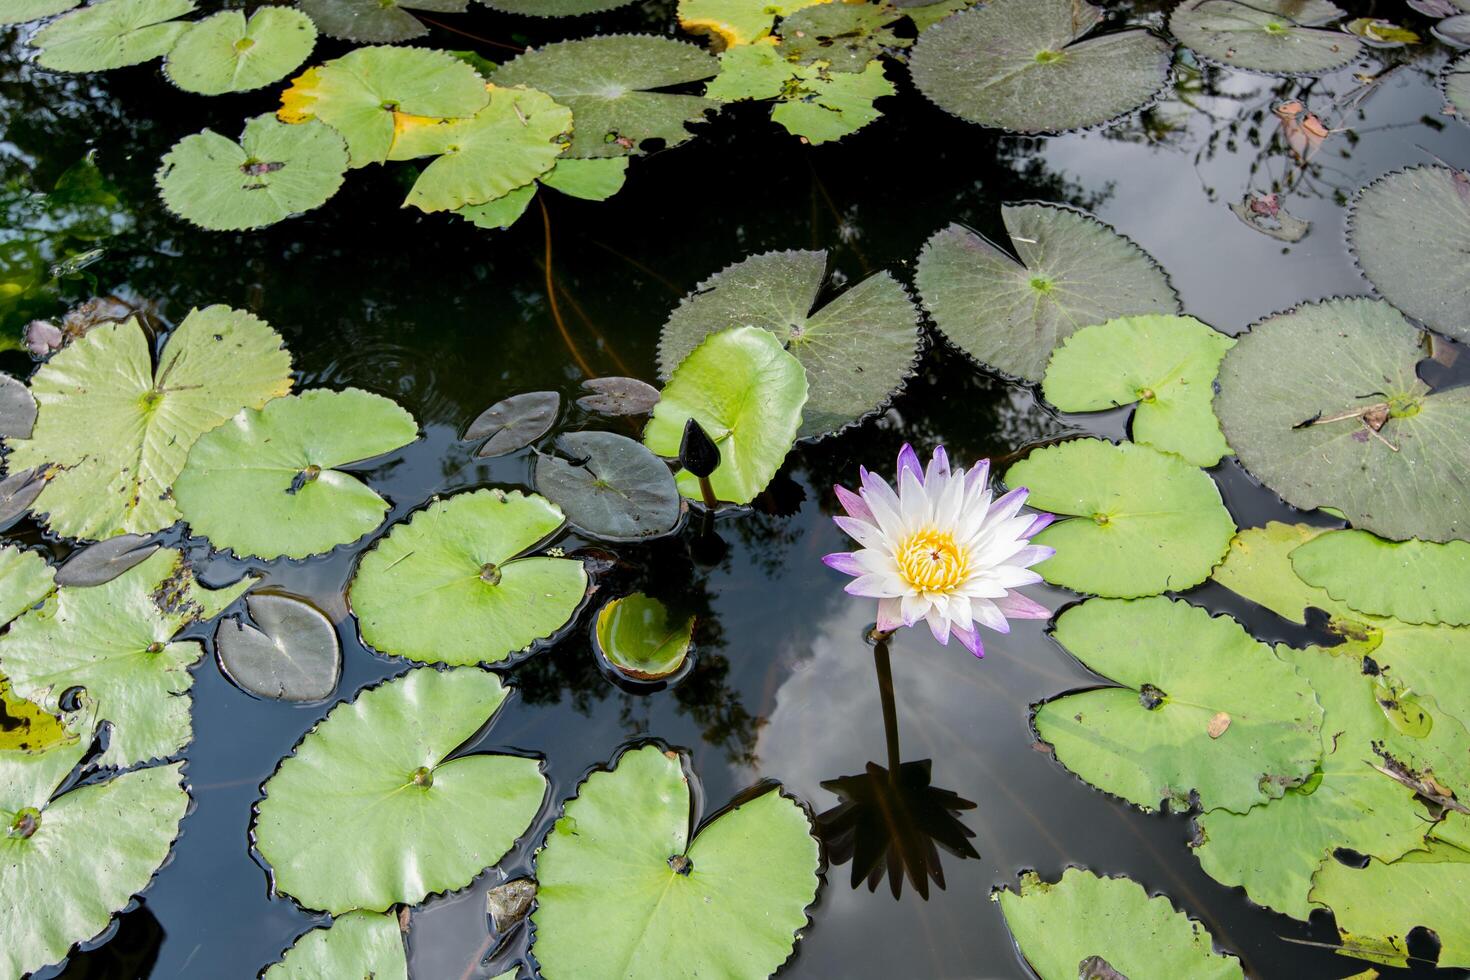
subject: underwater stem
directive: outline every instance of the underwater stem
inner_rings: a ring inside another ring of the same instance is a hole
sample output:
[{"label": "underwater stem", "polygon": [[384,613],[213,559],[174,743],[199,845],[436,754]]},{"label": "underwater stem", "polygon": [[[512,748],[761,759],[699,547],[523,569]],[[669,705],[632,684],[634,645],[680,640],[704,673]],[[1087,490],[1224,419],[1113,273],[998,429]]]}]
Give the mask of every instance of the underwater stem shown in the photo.
[{"label": "underwater stem", "polygon": [[556,326],[567,348],[574,360],[587,378],[595,378],[597,374],[582,356],[570,334],[562,317],[559,307],[552,263],[552,246],[549,213],[542,196],[538,195],[537,200],[542,214],[545,246],[545,273],[547,292],[550,308]]}]

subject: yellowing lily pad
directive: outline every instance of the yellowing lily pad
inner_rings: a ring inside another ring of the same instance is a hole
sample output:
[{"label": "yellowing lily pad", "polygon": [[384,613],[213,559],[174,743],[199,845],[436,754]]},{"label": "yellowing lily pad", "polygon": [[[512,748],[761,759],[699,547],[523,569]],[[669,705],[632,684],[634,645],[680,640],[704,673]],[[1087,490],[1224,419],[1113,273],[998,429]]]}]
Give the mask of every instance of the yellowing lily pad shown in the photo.
[{"label": "yellowing lily pad", "polygon": [[720,44],[727,47],[750,44],[771,34],[777,17],[784,17],[797,11],[830,0],[679,0],[677,11],[680,25],[686,31],[711,35]]}]

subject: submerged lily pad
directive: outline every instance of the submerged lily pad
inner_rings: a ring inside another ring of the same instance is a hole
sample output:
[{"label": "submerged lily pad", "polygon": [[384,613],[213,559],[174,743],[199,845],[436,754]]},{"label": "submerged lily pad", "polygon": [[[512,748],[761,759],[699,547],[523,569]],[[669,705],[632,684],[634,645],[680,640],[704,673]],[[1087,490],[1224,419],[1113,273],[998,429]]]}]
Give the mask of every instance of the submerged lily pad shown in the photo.
[{"label": "submerged lily pad", "polygon": [[1128,30],[1082,39],[1101,23],[1103,10],[1083,0],[992,0],[951,16],[923,32],[913,50],[910,67],[915,86],[941,108],[970,122],[1024,133],[1054,133],[1104,124],[1143,107],[1166,85],[1171,47],[1144,30]]},{"label": "submerged lily pad", "polygon": [[5,867],[5,887],[0,890],[0,975],[20,977],[64,959],[72,945],[98,936],[135,894],[144,890],[169,853],[190,799],[182,784],[181,763],[124,773],[104,782],[88,783],[54,795],[90,747],[92,732],[86,727],[73,742],[38,754],[0,752],[0,827],[0,866]]},{"label": "submerged lily pad", "polygon": [[598,648],[614,668],[624,675],[636,680],[660,680],[676,673],[684,666],[692,641],[694,618],[690,616],[671,622],[670,611],[663,603],[638,592],[627,596],[610,600],[598,613],[594,633]]},{"label": "submerged lily pad", "polygon": [[1389,542],[1361,530],[1344,530],[1323,534],[1290,553],[1293,569],[1304,582],[1324,589],[1335,599],[1360,612],[1375,616],[1392,617],[1410,624],[1433,624],[1470,625],[1470,542],[1429,543],[1416,540]]},{"label": "submerged lily pad", "polygon": [[418,668],[334,707],[301,741],[265,785],[252,830],[258,851],[271,867],[275,888],[309,908],[340,914],[355,909],[381,912],[396,904],[416,905],[430,894],[461,888],[508,852],[539,812],[548,786],[535,759],[489,754],[451,755],[493,719],[509,691],[493,673],[476,668]]},{"label": "submerged lily pad", "polygon": [[1021,875],[1019,891],[999,888],[991,897],[1000,904],[1007,926],[1026,961],[1042,980],[1078,980],[1080,965],[1101,957],[1110,972],[1081,973],[1090,979],[1138,977],[1244,978],[1238,958],[1213,952],[1211,934],[1162,896],[1149,897],[1141,885],[1129,879],[1102,876],[1077,868],[1067,868],[1056,883],[1045,883],[1034,872]]},{"label": "submerged lily pad", "polygon": [[889,26],[904,16],[904,12],[886,5],[842,3],[829,2],[803,8],[784,18],[780,28],[780,39],[775,49],[784,60],[805,64],[824,62],[837,72],[861,72],[884,53],[908,47],[914,42],[895,33]]},{"label": "submerged lily pad", "polygon": [[947,339],[981,363],[1030,382],[1041,382],[1052,350],[1079,328],[1124,316],[1179,313],[1179,300],[1167,277],[1141,248],[1088,214],[1055,205],[1004,205],[1000,211],[1017,258],[960,225],[952,225],[930,237],[919,258],[916,280],[924,304]]},{"label": "submerged lily pad", "polygon": [[185,625],[210,618],[254,583],[251,577],[217,591],[200,586],[178,550],[161,549],[139,565],[101,586],[58,588],[39,610],[20,617],[0,640],[0,672],[9,678],[16,693],[53,713],[61,713],[66,693],[82,687],[102,718],[112,723],[111,739],[96,764],[123,767],[173,755],[190,740],[191,668],[204,654],[198,641],[172,641]]},{"label": "submerged lily pad", "polygon": [[556,391],[536,391],[513,395],[496,403],[476,417],[466,431],[464,438],[470,441],[486,440],[475,454],[480,457],[492,457],[506,454],[524,448],[543,436],[554,424],[559,414],[561,398]]},{"label": "submerged lily pad", "polygon": [[577,399],[577,406],[585,410],[612,417],[649,414],[657,404],[659,397],[658,389],[640,380],[627,377],[603,377],[589,379],[583,382],[582,388],[592,393]]},{"label": "submerged lily pad", "polygon": [[160,546],[147,536],[129,534],[117,536],[79,550],[71,555],[56,571],[55,582],[59,587],[87,587],[105,584],[150,557]]},{"label": "submerged lily pad", "polygon": [[0,436],[7,438],[30,438],[35,423],[37,412],[37,405],[25,383],[7,374],[0,373]]},{"label": "submerged lily pad", "polygon": [[710,78],[720,71],[716,58],[692,44],[661,37],[633,35],[612,35],[565,41],[530,50],[503,65],[496,73],[496,84],[509,86],[522,85],[544,92],[574,112],[575,128],[568,156],[575,158],[623,156],[645,152],[644,142],[656,139],[669,148],[692,137],[685,124],[698,121],[720,104],[712,99],[661,90]]},{"label": "submerged lily pad", "polygon": [[99,325],[52,357],[34,376],[30,385],[40,407],[37,424],[30,440],[7,440],[11,470],[51,466],[49,482],[32,505],[55,533],[68,537],[98,539],[125,533],[149,534],[174,524],[180,516],[170,489],[196,439],[247,407],[257,407],[291,390],[290,358],[276,332],[252,314],[218,305],[192,311],[169,337],[154,371],[149,340],[136,319]]},{"label": "submerged lily pad", "polygon": [[314,390],[269,401],[263,409],[251,409],[197,441],[174,487],[180,511],[194,533],[208,538],[215,549],[231,549],[239,556],[304,558],[357,540],[379,526],[390,505],[356,477],[335,469],[389,453],[417,439],[418,427],[411,415],[388,398],[351,388],[341,391]]},{"label": "submerged lily pad", "polygon": [[1470,173],[1439,166],[1423,166],[1392,173],[1365,187],[1354,202],[1349,219],[1349,239],[1362,270],[1380,294],[1397,308],[1426,325],[1460,341],[1470,341]]},{"label": "submerged lily pad", "polygon": [[11,0],[0,10],[0,24],[21,24],[51,16],[70,10],[80,4],[81,0]]},{"label": "submerged lily pad", "polygon": [[220,231],[257,229],[317,208],[331,198],[341,186],[348,163],[347,149],[339,133],[317,120],[289,126],[268,113],[249,119],[238,143],[209,129],[183,138],[164,157],[155,177],[163,200],[171,212],[205,229]]},{"label": "submerged lily pad", "polygon": [[263,980],[321,980],[332,977],[360,977],[375,980],[408,980],[407,960],[397,915],[352,910],[334,919],[330,925],[316,928],[302,935],[283,957],[265,971]]},{"label": "submerged lily pad", "polygon": [[221,670],[242,689],[259,697],[296,702],[318,701],[332,695],[341,672],[341,649],[332,621],[311,605],[287,595],[259,594],[247,598],[247,607],[253,624],[232,619],[219,622],[214,642]]},{"label": "submerged lily pad", "polygon": [[45,599],[54,589],[54,570],[39,553],[22,550],[14,544],[0,545],[0,626],[7,624],[28,609]]},{"label": "submerged lily pad", "polygon": [[1054,747],[1058,761],[1088,782],[1150,811],[1162,801],[1180,811],[1188,809],[1194,792],[1202,810],[1224,809],[1242,813],[1307,780],[1321,756],[1321,709],[1305,679],[1231,619],[1212,615],[1183,601],[1156,597],[1137,600],[1094,599],[1063,612],[1056,623],[1055,639],[1092,671],[1119,685],[1070,694],[1043,704],[1034,716],[1037,734]]},{"label": "submerged lily pad", "polygon": [[303,63],[315,45],[316,29],[309,17],[299,11],[286,8],[266,7],[258,10],[247,20],[243,12],[235,10],[222,11],[192,24],[168,53],[164,68],[171,81],[186,91],[209,95],[252,90],[280,80]]},{"label": "submerged lily pad", "polygon": [[[709,478],[716,499],[741,504],[750,502],[776,474],[799,433],[809,390],[805,370],[771,331],[760,327],[740,326],[709,335],[683,359],[673,371],[645,429],[644,443],[655,453],[666,458],[678,458],[687,421],[694,418],[720,451],[720,462]],[[678,488],[687,498],[702,499],[698,478],[686,471],[677,475]]]},{"label": "submerged lily pad", "polygon": [[428,27],[409,11],[461,13],[467,9],[468,0],[297,0],[297,6],[314,21],[319,29],[328,36],[361,43],[396,43],[420,37],[428,33]]},{"label": "submerged lily pad", "polygon": [[721,73],[705,87],[707,96],[724,102],[777,99],[771,119],[808,143],[819,144],[847,136],[881,116],[874,104],[874,99],[895,94],[894,86],[886,78],[881,60],[874,59],[859,71],[838,71],[824,61],[804,64],[790,62],[769,44],[735,46],[721,54]]},{"label": "submerged lily pad", "polygon": [[41,491],[45,488],[46,480],[44,468],[34,467],[12,473],[0,482],[0,530],[7,530],[23,517]]},{"label": "submerged lily pad", "polygon": [[537,907],[533,915],[536,958],[547,978],[666,975],[671,963],[688,976],[763,977],[773,974],[790,955],[817,890],[818,847],[805,811],[774,788],[718,815],[690,839],[691,791],[678,754],[647,745],[624,752],[610,771],[593,771],[566,806],[536,857]]},{"label": "submerged lily pad", "polygon": [[1056,555],[1034,566],[1048,581],[1082,593],[1127,598],[1187,589],[1204,581],[1226,553],[1236,528],[1210,476],[1176,456],[1131,443],[1114,444],[1096,439],[1078,439],[1036,450],[1007,471],[1004,478],[1009,487],[1029,487],[1028,505],[1069,518],[1040,531],[1032,543],[1056,548]]},{"label": "submerged lily pad", "polygon": [[337,131],[346,142],[353,168],[386,161],[394,140],[397,113],[434,118],[472,117],[490,102],[485,84],[475,69],[447,52],[418,48],[373,46],[360,48],[304,72],[282,93],[278,117],[285,123],[302,123],[316,118]]},{"label": "submerged lily pad", "polygon": [[1359,40],[1338,30],[1323,27],[1345,15],[1343,11],[1326,0],[1185,0],[1170,14],[1169,27],[1174,37],[1200,55],[1223,65],[1255,71],[1291,75],[1320,75],[1348,64],[1363,52]]},{"label": "submerged lily pad", "polygon": [[467,664],[498,662],[565,627],[580,606],[588,581],[580,561],[527,554],[562,528],[565,519],[558,508],[540,496],[486,489],[439,500],[398,526],[364,555],[348,592],[364,641],[382,652],[424,662]]},{"label": "submerged lily pad", "polygon": [[557,447],[568,459],[550,455],[538,455],[533,478],[535,488],[563,510],[571,524],[593,536],[612,541],[635,541],[667,534],[675,528],[681,513],[680,495],[673,474],[665,463],[638,442],[616,433],[588,431],[563,434],[557,441]]},{"label": "submerged lily pad", "polygon": [[1065,412],[1099,411],[1137,402],[1131,425],[1133,440],[1180,456],[1197,466],[1212,466],[1229,451],[1213,411],[1214,382],[1222,357],[1236,342],[1190,316],[1151,316],[1124,317],[1076,331],[1053,352],[1042,387],[1047,400]]},{"label": "submerged lily pad", "polygon": [[747,45],[766,37],[771,33],[777,17],[785,17],[801,9],[828,2],[828,0],[679,0],[677,9],[680,26],[686,31],[711,35],[724,47]]},{"label": "submerged lily pad", "polygon": [[1336,299],[1304,306],[1257,323],[1223,359],[1215,407],[1225,436],[1249,472],[1289,503],[1303,509],[1334,507],[1356,526],[1395,540],[1415,537],[1436,541],[1470,538],[1470,487],[1465,483],[1462,460],[1470,457],[1470,387],[1433,392],[1414,373],[1425,352],[1423,335],[1384,301],[1364,299]]},{"label": "submerged lily pad", "polygon": [[30,45],[41,49],[36,63],[55,71],[86,72],[109,70],[143,63],[167,54],[190,24],[176,20],[196,9],[193,0],[102,0],[50,23],[29,40]]},{"label": "submerged lily pad", "polygon": [[914,371],[919,341],[916,311],[903,287],[887,272],[875,274],[813,311],[827,279],[828,257],[826,251],[777,251],[750,256],[703,281],[683,299],[663,327],[659,347],[660,372],[665,378],[709,335],[734,326],[758,326],[770,331],[805,369],[810,392],[798,438],[813,438],[832,433],[881,408]]},{"label": "submerged lily pad", "polygon": [[1331,908],[1342,940],[1341,952],[1402,969],[1410,966],[1408,935],[1417,925],[1433,930],[1439,941],[1438,968],[1470,968],[1470,852],[1445,844],[1437,844],[1422,852],[1412,852],[1390,863],[1372,859],[1361,869],[1335,861],[1326,861],[1315,878],[1311,895],[1314,902]]}]

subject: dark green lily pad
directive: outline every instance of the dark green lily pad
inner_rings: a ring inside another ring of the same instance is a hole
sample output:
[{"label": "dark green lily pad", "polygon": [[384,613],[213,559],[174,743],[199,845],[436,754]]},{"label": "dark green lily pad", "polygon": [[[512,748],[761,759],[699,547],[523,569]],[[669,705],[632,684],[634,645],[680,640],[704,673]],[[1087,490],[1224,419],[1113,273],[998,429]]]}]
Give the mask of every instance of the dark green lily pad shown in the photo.
[{"label": "dark green lily pad", "polygon": [[57,586],[76,587],[88,587],[100,585],[112,580],[148,558],[160,547],[151,541],[151,536],[126,534],[108,539],[75,552],[57,569],[55,579]]},{"label": "dark green lily pad", "polygon": [[848,73],[862,72],[870,63],[886,52],[908,48],[913,42],[890,29],[890,25],[904,16],[903,12],[886,5],[839,3],[818,4],[798,10],[782,19],[779,31],[780,39],[775,49],[783,59],[802,64],[824,62],[834,71]]},{"label": "dark green lily pad", "polygon": [[1360,612],[1373,616],[1390,617],[1412,624],[1470,625],[1470,542],[1431,543],[1415,540],[1391,543],[1359,529],[1324,533],[1290,553],[1293,570],[1307,584],[1324,589],[1335,599]]},{"label": "dark green lily pad", "polygon": [[650,681],[663,679],[675,674],[684,666],[692,641],[694,621],[692,616],[671,622],[670,611],[663,603],[639,592],[624,597],[612,599],[599,611],[594,628],[594,637],[602,654],[619,673],[634,680]]},{"label": "dark green lily pad", "polygon": [[545,435],[555,423],[559,413],[561,398],[555,391],[537,391],[513,395],[494,404],[479,415],[467,429],[464,438],[469,441],[485,440],[475,454],[481,458],[503,455],[526,447]]},{"label": "dark green lily pad", "polygon": [[0,437],[7,439],[30,439],[38,411],[36,401],[25,384],[12,376],[0,372]]},{"label": "dark green lily pad", "polygon": [[604,975],[613,963],[619,976],[666,976],[671,963],[687,976],[764,977],[774,973],[790,955],[817,890],[818,846],[803,808],[774,788],[721,813],[691,838],[691,789],[679,755],[647,745],[623,753],[611,770],[592,772],[567,804],[536,857],[537,907],[533,915],[536,960],[547,977],[588,977]]},{"label": "dark green lily pad", "polygon": [[818,144],[845,137],[877,119],[881,114],[874,104],[876,98],[895,94],[895,89],[885,76],[882,60],[873,59],[860,71],[837,71],[823,61],[806,64],[790,62],[769,44],[734,46],[720,55],[721,72],[706,88],[706,95],[719,101],[776,100],[771,118],[807,143]]},{"label": "dark green lily pad", "polygon": [[557,439],[557,447],[567,458],[550,455],[538,455],[533,480],[536,490],[561,508],[572,525],[593,536],[611,541],[636,541],[668,534],[677,525],[681,511],[681,497],[670,467],[638,442],[616,433],[588,431],[564,434]]},{"label": "dark green lily pad", "polygon": [[1083,39],[1102,22],[1102,10],[1083,0],[991,0],[951,16],[921,33],[910,60],[911,75],[920,91],[943,109],[973,123],[1025,133],[1055,133],[1105,124],[1145,106],[1167,83],[1171,47],[1145,30],[1126,30]]},{"label": "dark green lily pad", "polygon": [[1088,214],[1055,205],[1030,204],[1002,207],[1002,217],[1017,258],[982,237],[956,224],[933,235],[920,254],[916,278],[923,302],[946,338],[981,363],[1027,381],[1041,382],[1052,350],[1079,328],[1123,316],[1179,313],[1179,300],[1166,275],[1140,247]]},{"label": "dark green lily pad", "polygon": [[280,80],[303,63],[315,45],[317,31],[310,18],[298,11],[286,8],[266,7],[258,10],[248,20],[240,10],[226,10],[192,23],[169,52],[165,64],[165,72],[176,85],[187,91],[209,95],[253,90]]},{"label": "dark green lily pad", "polygon": [[366,912],[358,910],[336,917],[329,926],[319,927],[302,935],[283,957],[265,971],[263,980],[324,980],[331,977],[361,977],[373,980],[408,980],[407,958],[398,919],[394,914]]},{"label": "dark green lily pad", "polygon": [[499,662],[562,629],[578,611],[586,591],[587,575],[580,561],[531,553],[564,526],[564,516],[556,506],[540,496],[486,489],[438,500],[390,532],[363,556],[348,593],[351,606],[358,618],[363,640],[382,652],[424,662],[467,664]]},{"label": "dark green lily pad", "polygon": [[428,33],[428,27],[410,12],[415,10],[436,13],[463,13],[467,8],[469,0],[297,0],[297,6],[314,21],[324,35],[360,43],[395,43],[421,37]]},{"label": "dark green lily pad", "polygon": [[0,14],[0,24],[21,24],[66,12],[79,5],[82,0],[9,0]]},{"label": "dark green lily pad", "polygon": [[1341,18],[1345,12],[1326,0],[1185,0],[1170,14],[1169,31],[1183,44],[1207,59],[1231,67],[1276,74],[1319,75],[1342,67],[1360,56],[1363,47],[1355,37],[1325,26]]},{"label": "dark green lily pad", "polygon": [[240,688],[262,698],[299,702],[319,701],[330,696],[336,687],[341,668],[341,650],[335,627],[325,615],[304,601],[285,595],[264,593],[250,596],[246,602],[252,623],[231,619],[221,620],[215,634],[215,651],[222,671]]},{"label": "dark green lily pad", "polygon": [[58,71],[77,72],[103,71],[143,63],[166,54],[190,25],[177,19],[196,9],[193,0],[102,0],[50,23],[31,38],[29,44],[41,49],[37,62],[43,67]]},{"label": "dark green lily pad", "polygon": [[32,468],[14,472],[0,482],[0,530],[6,530],[24,516],[46,485],[44,468]]},{"label": "dark green lily pad", "polygon": [[605,11],[628,5],[634,0],[479,0],[491,9],[507,13],[546,18],[574,16]]},{"label": "dark green lily pad", "polygon": [[496,73],[496,85],[523,85],[545,92],[560,104],[571,108],[574,118],[573,142],[566,155],[575,158],[624,156],[644,152],[644,142],[657,139],[666,147],[676,146],[692,137],[685,124],[698,121],[720,104],[712,99],[662,90],[710,78],[720,71],[716,58],[692,44],[661,37],[633,35],[611,35],[560,42],[530,50],[502,66]]},{"label": "dark green lily pad", "polygon": [[1470,488],[1464,480],[1463,460],[1470,458],[1470,387],[1433,392],[1416,376],[1416,365],[1425,355],[1424,336],[1387,302],[1365,299],[1336,299],[1302,306],[1256,324],[1223,359],[1215,406],[1224,434],[1247,470],[1290,503],[1302,509],[1334,507],[1356,526],[1392,539],[1470,540]]},{"label": "dark green lily pad", "polygon": [[410,414],[390,400],[355,388],[341,391],[314,390],[269,401],[262,410],[250,409],[197,442],[173,488],[180,511],[194,533],[206,537],[216,549],[231,549],[239,556],[303,558],[357,540],[379,526],[390,505],[355,476],[335,469],[389,453],[417,439],[418,426]]},{"label": "dark green lily pad", "polygon": [[209,129],[183,138],[164,157],[155,177],[163,200],[171,212],[203,228],[219,231],[252,229],[266,226],[321,206],[339,190],[349,161],[346,146],[337,131],[316,120],[290,126],[269,113],[250,118],[238,143]]},{"label": "dark green lily pad", "polygon": [[1227,551],[1236,528],[1210,476],[1175,455],[1131,443],[1113,444],[1099,439],[1076,439],[1036,450],[1004,473],[1008,486],[1030,488],[1029,506],[1066,517],[1035,535],[1032,543],[1056,548],[1056,555],[1034,566],[1048,581],[1082,593],[1127,598],[1184,590],[1203,582]]},{"label": "dark green lily pad", "polygon": [[1421,166],[1389,174],[1361,190],[1349,214],[1349,240],[1361,268],[1378,292],[1398,309],[1435,330],[1461,341],[1470,341],[1470,173],[1439,166]]},{"label": "dark green lily pad", "polygon": [[828,276],[826,251],[781,251],[753,255],[704,280],[680,303],[663,327],[659,348],[660,373],[666,378],[705,337],[733,326],[756,326],[769,330],[804,367],[810,388],[798,438],[814,438],[837,431],[882,407],[913,372],[918,355],[917,312],[903,287],[886,271],[870,277],[813,311]]},{"label": "dark green lily pad", "polygon": [[659,399],[658,389],[640,380],[626,377],[601,377],[583,381],[582,388],[593,393],[577,398],[577,405],[587,411],[611,417],[645,415],[651,412]]}]

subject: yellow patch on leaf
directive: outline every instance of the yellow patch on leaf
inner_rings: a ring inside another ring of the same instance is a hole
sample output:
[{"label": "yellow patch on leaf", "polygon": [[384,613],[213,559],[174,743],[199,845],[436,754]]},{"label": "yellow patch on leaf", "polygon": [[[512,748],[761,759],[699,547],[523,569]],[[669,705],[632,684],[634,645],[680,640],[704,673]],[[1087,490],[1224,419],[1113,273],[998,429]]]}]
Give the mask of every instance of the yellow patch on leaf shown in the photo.
[{"label": "yellow patch on leaf", "polygon": [[15,696],[7,679],[0,675],[0,751],[41,752],[55,746],[75,742],[77,736],[66,729],[60,719],[48,713],[38,705]]},{"label": "yellow patch on leaf", "polygon": [[289,86],[281,93],[281,106],[277,113],[277,118],[283,122],[293,124],[304,123],[314,118],[314,107],[318,97],[317,90],[320,83],[319,67],[313,67],[292,80]]},{"label": "yellow patch on leaf", "polygon": [[[679,0],[678,11],[680,26],[687,32],[708,35],[715,41],[716,50],[757,42],[769,36],[778,16],[784,17],[797,10],[834,0]],[[847,2],[863,2],[863,0],[847,0]]]}]

